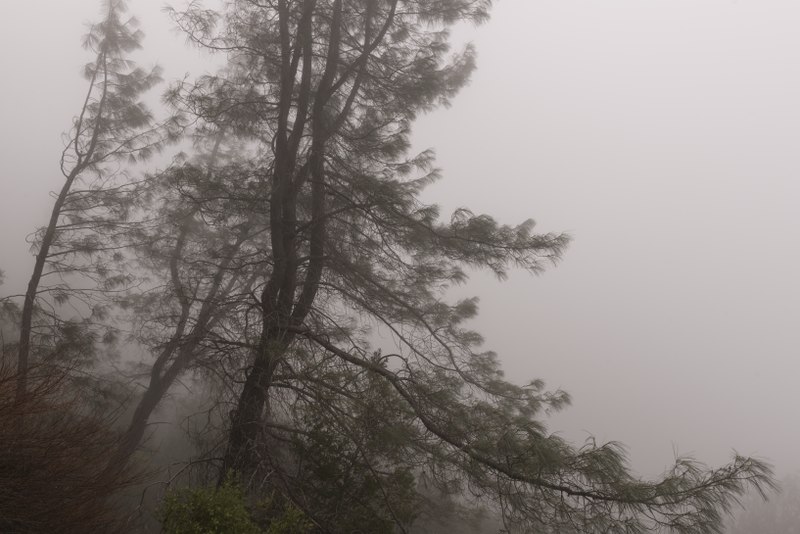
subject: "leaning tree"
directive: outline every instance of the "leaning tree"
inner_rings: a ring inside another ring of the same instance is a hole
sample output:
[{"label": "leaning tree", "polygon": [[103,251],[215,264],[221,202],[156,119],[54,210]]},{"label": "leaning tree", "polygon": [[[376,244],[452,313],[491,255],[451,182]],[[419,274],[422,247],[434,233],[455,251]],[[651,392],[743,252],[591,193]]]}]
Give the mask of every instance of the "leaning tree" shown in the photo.
[{"label": "leaning tree", "polygon": [[161,80],[159,68],[146,70],[136,66],[127,56],[141,45],[142,34],[138,29],[136,20],[126,15],[126,6],[124,0],[108,0],[103,3],[105,15],[101,23],[93,24],[83,44],[95,54],[94,60],[85,66],[84,75],[88,81],[84,97],[69,133],[65,135],[65,145],[58,163],[64,181],[55,196],[49,219],[34,235],[35,260],[22,304],[17,353],[17,396],[22,401],[26,391],[31,355],[52,356],[51,345],[63,337],[65,330],[85,328],[92,321],[80,320],[64,321],[61,306],[70,300],[76,301],[85,317],[96,318],[105,314],[106,296],[125,287],[130,278],[130,272],[112,270],[112,258],[119,249],[119,237],[129,230],[128,181],[119,164],[146,158],[178,134],[180,129],[173,118],[157,124],[142,99],[144,94]]},{"label": "leaning tree", "polygon": [[[533,221],[507,227],[491,217],[460,209],[444,222],[437,207],[421,200],[422,189],[437,177],[430,152],[408,156],[410,125],[419,114],[446,103],[463,86],[474,66],[473,49],[450,53],[447,29],[457,22],[482,23],[489,15],[490,0],[233,0],[221,11],[203,9],[196,3],[171,15],[191,40],[202,47],[228,55],[225,70],[173,88],[171,102],[203,123],[224,124],[249,145],[258,167],[246,189],[266,212],[267,245],[250,265],[261,269],[253,293],[257,323],[238,337],[220,336],[216,342],[250,350],[229,426],[221,476],[233,471],[282,492],[322,525],[337,530],[325,502],[349,492],[368,514],[381,515],[403,529],[414,517],[406,512],[409,478],[451,492],[468,492],[496,505],[509,525],[541,531],[639,532],[668,526],[679,532],[713,532],[721,529],[721,516],[745,487],[770,485],[770,471],[762,462],[738,456],[726,467],[710,470],[683,458],[658,481],[642,481],[630,473],[623,450],[615,444],[588,444],[578,448],[547,432],[541,420],[543,410],[560,408],[569,402],[564,392],[547,392],[539,381],[520,386],[504,380],[496,355],[481,349],[481,337],[463,324],[476,313],[476,300],[447,301],[447,289],[466,280],[469,269],[488,269],[502,279],[511,267],[536,272],[560,257],[568,239],[563,235],[534,233]],[[346,477],[357,471],[360,484],[309,487],[304,481]],[[375,331],[389,333],[394,344],[382,352],[375,345]]]}]

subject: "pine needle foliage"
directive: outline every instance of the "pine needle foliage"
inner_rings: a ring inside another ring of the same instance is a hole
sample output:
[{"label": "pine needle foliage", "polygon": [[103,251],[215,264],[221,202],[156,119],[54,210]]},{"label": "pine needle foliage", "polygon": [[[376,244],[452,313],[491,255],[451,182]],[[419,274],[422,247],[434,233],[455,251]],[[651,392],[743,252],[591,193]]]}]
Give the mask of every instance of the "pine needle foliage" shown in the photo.
[{"label": "pine needle foliage", "polygon": [[113,268],[112,258],[120,249],[119,240],[129,229],[129,208],[124,196],[130,187],[123,173],[118,172],[119,164],[147,158],[166,143],[176,138],[181,129],[176,118],[157,123],[142,100],[144,93],[161,81],[158,67],[148,71],[137,67],[127,56],[139,47],[142,36],[135,19],[125,17],[126,5],[123,0],[108,0],[103,3],[104,19],[92,27],[84,40],[84,46],[96,56],[83,70],[88,83],[85,95],[69,133],[65,135],[65,146],[60,157],[60,170],[64,180],[55,198],[49,220],[34,236],[35,261],[23,301],[18,350],[18,395],[23,398],[26,388],[27,369],[36,347],[46,345],[37,340],[40,332],[59,329],[62,315],[58,309],[71,300],[91,319],[102,319],[107,312],[107,296],[119,291],[132,281],[130,274]]},{"label": "pine needle foliage", "polygon": [[[175,533],[196,521],[195,510],[213,511],[211,533],[227,521],[240,525],[242,532],[256,531],[240,491],[226,483],[235,472],[251,495],[277,495],[319,532],[410,532],[432,492],[477,500],[495,509],[509,531],[635,533],[666,530],[686,534],[722,532],[724,515],[748,487],[763,492],[772,486],[772,474],[765,462],[736,455],[728,465],[713,469],[683,457],[658,480],[642,480],[630,471],[624,448],[616,443],[573,445],[546,429],[546,414],[569,405],[567,393],[547,390],[540,379],[523,385],[506,380],[497,357],[467,323],[477,315],[477,299],[451,300],[448,295],[475,270],[489,271],[502,281],[513,268],[536,274],[559,260],[569,240],[565,234],[538,232],[533,220],[510,225],[462,207],[448,217],[423,199],[424,188],[440,178],[431,151],[410,154],[411,124],[420,114],[450,103],[476,66],[473,47],[451,51],[448,31],[455,23],[485,23],[491,0],[230,0],[219,10],[205,9],[198,1],[170,14],[192,43],[225,56],[228,64],[217,73],[175,83],[165,97],[178,116],[191,120],[195,153],[142,180],[110,188],[108,163],[143,158],[179,133],[177,121],[155,124],[138,97],[158,79],[158,73],[138,70],[125,57],[141,38],[118,1],[110,0],[105,21],[92,29],[85,43],[97,56],[86,70],[90,89],[61,158],[66,181],[42,238],[24,309],[33,310],[44,265],[50,260],[56,271],[76,269],[75,258],[118,254],[148,278],[147,291],[135,292],[115,273],[82,267],[82,277],[97,280],[105,294],[119,290],[116,304],[134,313],[137,339],[149,352],[147,384],[120,445],[102,475],[113,476],[145,440],[149,417],[173,385],[186,373],[220,384],[217,410],[229,416],[213,454],[221,455],[220,490],[169,498],[163,519]],[[73,182],[92,173],[102,186],[71,190]],[[22,335],[19,363],[23,378],[28,363]],[[74,285],[60,287],[65,299],[76,294]],[[262,524],[278,524],[279,513],[268,514]],[[392,339],[382,347],[376,333]]]},{"label": "pine needle foliage", "polygon": [[[414,498],[407,477],[446,492],[472,495],[495,506],[510,530],[538,532],[643,532],[667,529],[684,534],[720,532],[725,514],[748,486],[763,490],[772,485],[770,468],[761,461],[736,455],[728,466],[711,470],[690,459],[681,459],[657,481],[640,480],[630,472],[624,449],[616,443],[573,445],[548,431],[543,421],[547,410],[560,410],[570,402],[567,393],[547,390],[540,380],[521,386],[505,380],[496,354],[482,348],[481,336],[464,325],[477,314],[477,300],[447,301],[448,289],[465,281],[471,269],[488,270],[502,280],[512,268],[536,273],[559,259],[569,239],[563,234],[537,233],[533,220],[506,226],[490,216],[459,208],[448,220],[421,197],[425,187],[439,178],[431,152],[409,155],[411,124],[420,114],[450,102],[475,67],[475,50],[450,51],[448,29],[456,22],[486,22],[491,6],[489,0],[232,0],[219,12],[195,4],[170,14],[192,43],[227,56],[228,64],[221,72],[174,85],[167,100],[209,131],[223,130],[249,146],[249,153],[216,177],[255,203],[246,227],[261,240],[248,258],[254,274],[252,305],[234,328],[215,338],[217,346],[235,347],[243,385],[234,398],[221,473],[242,472],[253,485],[283,492],[323,529],[347,532],[346,520],[334,516],[336,494],[349,495],[362,511],[405,532],[413,522]],[[373,347],[375,330],[390,333],[394,345],[382,353]],[[335,480],[360,480],[342,487]]]}]

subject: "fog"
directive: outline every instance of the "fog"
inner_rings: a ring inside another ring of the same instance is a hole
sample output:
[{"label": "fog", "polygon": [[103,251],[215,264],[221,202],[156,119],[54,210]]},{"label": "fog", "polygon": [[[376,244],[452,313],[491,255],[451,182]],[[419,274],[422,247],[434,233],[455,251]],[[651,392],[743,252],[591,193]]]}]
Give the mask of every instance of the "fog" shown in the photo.
[{"label": "fog", "polygon": [[[481,297],[481,313],[473,325],[485,335],[487,347],[499,352],[508,376],[516,382],[542,377],[550,387],[570,391],[574,405],[551,419],[548,426],[572,439],[618,440],[628,446],[633,467],[646,476],[658,474],[678,454],[690,454],[713,465],[728,460],[731,450],[770,459],[779,474],[798,471],[800,434],[794,415],[800,403],[800,388],[796,388],[800,288],[795,271],[800,257],[800,180],[799,136],[800,124],[800,5],[790,1],[635,0],[501,0],[486,26],[459,29],[458,40],[474,42],[479,54],[477,72],[451,106],[421,118],[415,126],[415,147],[435,149],[444,178],[426,193],[448,211],[463,205],[513,224],[532,216],[543,231],[568,232],[574,240],[561,261],[536,278],[516,272],[504,283],[482,274],[456,292]],[[0,43],[4,82],[0,100],[0,267],[6,274],[3,294],[23,292],[32,261],[24,237],[47,220],[49,191],[59,186],[60,136],[79,107],[85,86],[79,71],[90,58],[79,46],[85,22],[98,18],[96,0],[47,1],[5,2]],[[156,2],[130,2],[147,35],[138,62],[162,64],[167,79],[214,70],[208,59],[185,47]]]}]

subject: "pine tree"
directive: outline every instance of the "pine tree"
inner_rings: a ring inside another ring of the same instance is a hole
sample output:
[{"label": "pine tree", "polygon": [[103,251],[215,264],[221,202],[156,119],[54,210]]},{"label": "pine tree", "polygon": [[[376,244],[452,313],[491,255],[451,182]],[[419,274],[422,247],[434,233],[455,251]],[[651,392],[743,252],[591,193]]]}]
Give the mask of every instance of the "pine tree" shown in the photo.
[{"label": "pine tree", "polygon": [[[475,63],[473,49],[450,53],[447,29],[457,22],[481,23],[489,17],[490,0],[234,0],[222,13],[193,6],[172,15],[194,43],[229,55],[225,71],[174,87],[171,102],[203,123],[228,125],[243,142],[251,143],[254,171],[248,191],[267,216],[260,223],[269,240],[250,265],[260,270],[255,284],[256,328],[248,320],[241,336],[217,340],[251,350],[228,432],[222,478],[233,470],[282,492],[326,530],[346,530],[346,519],[335,518],[337,496],[351,496],[365,514],[404,529],[411,523],[409,478],[450,493],[466,492],[494,505],[510,529],[543,532],[640,532],[668,526],[677,532],[719,532],[723,514],[748,485],[763,488],[771,484],[770,468],[757,460],[736,456],[728,466],[711,470],[683,458],[659,480],[643,481],[631,474],[622,447],[614,443],[574,446],[547,431],[541,420],[543,411],[563,408],[570,400],[564,392],[548,392],[539,380],[520,387],[504,379],[496,354],[482,349],[480,336],[463,325],[478,312],[476,299],[447,302],[447,289],[466,280],[469,269],[487,269],[502,279],[512,267],[535,273],[560,257],[568,240],[564,235],[534,233],[533,221],[507,227],[490,216],[459,209],[444,223],[438,207],[421,201],[423,188],[437,178],[430,152],[408,157],[410,125],[419,114],[446,103],[468,79]],[[370,344],[375,327],[391,334],[396,346],[383,354]],[[345,489],[335,482],[342,478],[355,481]]]},{"label": "pine tree", "polygon": [[[17,364],[18,370],[17,394],[20,400],[25,396],[28,369],[36,332],[36,318],[40,316],[47,338],[58,337],[64,325],[56,308],[71,298],[81,299],[92,312],[103,313],[93,297],[124,285],[127,274],[109,271],[106,259],[100,253],[113,251],[116,236],[125,228],[128,208],[120,199],[120,194],[127,186],[109,165],[120,160],[134,161],[148,156],[178,132],[173,121],[156,124],[147,108],[140,100],[141,95],[160,81],[159,68],[146,71],[137,67],[125,56],[139,47],[142,35],[134,18],[124,19],[126,7],[122,0],[109,0],[104,3],[105,19],[93,26],[83,44],[95,53],[95,60],[87,65],[84,72],[89,86],[60,158],[60,170],[65,180],[55,199],[49,221],[37,234],[35,241],[38,250],[23,302],[18,344]],[[97,282],[96,288],[77,290],[76,285],[63,282],[65,276],[76,273],[85,282]],[[55,276],[62,281],[41,287],[47,276]]]}]

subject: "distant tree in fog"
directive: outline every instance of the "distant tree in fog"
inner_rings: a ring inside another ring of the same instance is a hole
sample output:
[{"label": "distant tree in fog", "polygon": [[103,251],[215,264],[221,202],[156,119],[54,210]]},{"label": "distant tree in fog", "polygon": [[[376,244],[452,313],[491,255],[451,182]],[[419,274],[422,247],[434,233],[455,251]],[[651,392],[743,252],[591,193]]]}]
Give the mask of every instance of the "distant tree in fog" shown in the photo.
[{"label": "distant tree in fog", "polygon": [[236,191],[236,185],[229,182],[234,173],[245,175],[248,171],[247,166],[235,163],[236,148],[226,146],[224,133],[217,131],[196,141],[198,155],[188,162],[180,158],[164,171],[148,176],[132,189],[133,201],[147,218],[130,235],[128,267],[147,279],[146,291],[130,291],[118,301],[131,313],[136,340],[151,354],[142,360],[147,379],[117,452],[108,459],[108,469],[122,468],[145,439],[149,419],[175,383],[189,372],[202,369],[220,373],[233,362],[238,347],[218,342],[226,337],[235,337],[242,334],[239,322],[252,304],[250,295],[256,278],[252,266],[260,242],[258,229],[264,227],[254,222],[259,216],[253,199]]},{"label": "distant tree in fog", "polygon": [[779,491],[770,494],[768,500],[761,499],[759,495],[751,494],[741,501],[742,508],[737,510],[726,532],[728,534],[787,534],[800,532],[800,475],[795,474],[782,479],[779,485]]},{"label": "distant tree in fog", "polygon": [[[119,202],[118,195],[128,184],[115,182],[116,173],[107,165],[146,157],[176,132],[170,123],[154,125],[151,114],[140,100],[141,95],[160,81],[159,70],[145,71],[136,67],[126,58],[126,54],[140,46],[141,35],[133,18],[125,19],[126,4],[120,0],[106,0],[106,19],[92,27],[85,39],[85,46],[96,54],[95,60],[86,66],[84,74],[89,82],[84,100],[75,118],[60,159],[60,169],[65,181],[55,198],[49,221],[35,235],[36,259],[22,304],[17,360],[18,396],[24,396],[30,356],[36,333],[36,316],[45,331],[61,321],[57,307],[71,298],[80,299],[93,312],[94,297],[101,291],[116,289],[125,282],[126,273],[109,273],[108,263],[99,256],[114,249],[115,236],[126,226],[127,207]],[[81,274],[76,284],[67,284],[63,277],[76,272]],[[87,282],[97,282],[99,287],[78,289]],[[52,278],[58,281],[43,287],[41,282]]]}]

